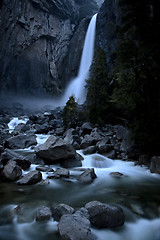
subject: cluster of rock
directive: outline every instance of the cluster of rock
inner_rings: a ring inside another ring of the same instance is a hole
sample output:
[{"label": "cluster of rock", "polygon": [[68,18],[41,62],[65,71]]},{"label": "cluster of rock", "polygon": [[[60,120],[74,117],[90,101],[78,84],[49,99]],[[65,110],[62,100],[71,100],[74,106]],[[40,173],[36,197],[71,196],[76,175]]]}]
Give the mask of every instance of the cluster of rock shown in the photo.
[{"label": "cluster of rock", "polygon": [[58,222],[58,231],[62,240],[89,240],[93,239],[93,234],[91,230],[92,227],[99,229],[110,228],[114,228],[119,227],[123,225],[125,221],[125,216],[122,208],[116,205],[109,204],[105,204],[98,201],[90,201],[85,206],[80,208],[81,209],[76,210],[70,206],[65,204],[59,204],[58,206],[54,207],[43,206],[38,209],[35,218],[37,222],[42,222],[54,219],[53,220]]},{"label": "cluster of rock", "polygon": [[[26,157],[23,157],[12,150],[7,149],[1,156],[0,171],[0,180],[9,182],[10,181],[15,181],[20,185],[24,185],[33,184],[37,183],[41,181],[41,184],[48,184],[50,179],[69,178],[70,176],[70,172],[68,169],[62,168],[58,168],[54,171],[52,168],[41,165],[36,167],[36,170],[32,171],[30,171],[26,174],[22,176],[22,170],[26,170],[30,167],[31,163]],[[97,177],[95,173],[93,168],[89,169],[80,169],[84,171],[77,177],[77,181],[84,183],[90,183]],[[42,173],[40,172],[45,172],[48,174],[46,179],[42,180]],[[70,150],[70,148],[68,152],[69,154]],[[57,152],[57,149],[54,150]]]},{"label": "cluster of rock", "polygon": [[[75,150],[83,149],[83,154],[88,154],[99,153],[113,159],[120,159],[127,160],[136,156],[138,156],[138,152],[134,151],[134,147],[133,143],[130,139],[130,133],[128,129],[123,126],[117,125],[105,125],[101,129],[86,122],[79,126],[65,130],[63,126],[62,114],[62,110],[59,108],[49,112],[41,113],[28,116],[28,120],[26,124],[22,123],[17,125],[14,130],[10,134],[7,124],[10,120],[10,119],[7,115],[1,116],[0,123],[0,128],[1,132],[0,137],[0,178],[4,181],[17,181],[18,184],[31,184],[36,183],[42,179],[41,171],[44,171],[43,165],[61,164],[63,174],[61,174],[56,171],[51,175],[47,178],[69,177],[63,172],[68,170],[63,168],[81,167],[83,158]],[[92,182],[96,176],[93,169],[87,169],[77,178],[81,182]],[[151,160],[151,172],[160,173],[159,157],[153,157]],[[32,162],[43,166],[37,170],[29,173],[22,177],[22,170],[30,169],[29,168]],[[46,134],[50,135],[46,142],[37,146],[37,134]],[[17,149],[24,149],[29,147],[34,150],[29,154],[24,156],[14,151]],[[146,155],[141,155],[139,158],[139,163],[143,164],[149,162]],[[45,169],[46,173],[50,170]]]}]

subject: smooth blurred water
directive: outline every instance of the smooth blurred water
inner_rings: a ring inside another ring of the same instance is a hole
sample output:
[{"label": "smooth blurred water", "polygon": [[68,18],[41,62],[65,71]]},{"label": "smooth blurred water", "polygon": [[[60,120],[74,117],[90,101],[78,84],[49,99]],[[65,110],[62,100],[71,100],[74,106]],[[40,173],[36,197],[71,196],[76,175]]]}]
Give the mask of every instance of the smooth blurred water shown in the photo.
[{"label": "smooth blurred water", "polygon": [[[92,232],[96,235],[98,240],[107,240],[105,239],[116,240],[128,239],[135,240],[160,240],[160,217],[159,219],[160,209],[159,205],[160,199],[160,195],[159,191],[160,185],[160,176],[157,174],[151,174],[146,167],[134,166],[134,163],[117,160],[111,160],[99,154],[96,154],[84,156],[81,151],[78,152],[84,157],[83,166],[80,168],[75,168],[69,170],[71,175],[69,179],[58,179],[50,180],[50,184],[44,186],[39,184],[27,186],[19,186],[14,183],[0,183],[0,240],[48,240],[52,239],[57,240],[60,238],[57,234],[57,223],[52,219],[44,223],[39,223],[35,222],[36,211],[39,207],[44,205],[49,207],[56,206],[60,203],[65,203],[70,205],[76,209],[82,207],[89,201],[96,200],[106,203],[113,203],[117,204],[123,208],[126,219],[125,225],[117,229],[106,229],[100,230],[92,229]],[[77,177],[81,172],[82,168],[88,168],[90,167],[94,167],[97,177],[92,184],[82,184],[78,182]],[[118,172],[124,174],[119,177],[111,175],[112,172]],[[49,175],[47,173],[43,173],[43,180]],[[29,170],[33,170],[37,167],[33,164]],[[54,164],[53,169],[57,168]],[[28,171],[24,171],[26,174]]]}]

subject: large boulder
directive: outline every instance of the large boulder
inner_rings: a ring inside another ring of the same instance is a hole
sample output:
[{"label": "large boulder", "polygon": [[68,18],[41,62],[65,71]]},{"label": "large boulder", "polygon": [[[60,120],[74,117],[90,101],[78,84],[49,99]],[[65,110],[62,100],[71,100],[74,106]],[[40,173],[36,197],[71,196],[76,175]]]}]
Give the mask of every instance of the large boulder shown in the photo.
[{"label": "large boulder", "polygon": [[90,224],[89,220],[85,217],[85,215],[79,212],[72,215],[63,215],[60,220],[58,226],[58,230],[62,240],[91,240],[92,238],[92,236],[90,228]]},{"label": "large boulder", "polygon": [[67,159],[62,162],[61,161],[61,166],[65,168],[82,167],[80,166],[82,166],[82,162],[83,158],[81,155],[77,154],[76,153],[76,157]]},{"label": "large boulder", "polygon": [[97,146],[89,146],[89,147],[83,150],[83,153],[84,155],[93,154],[97,152],[98,148]]},{"label": "large boulder", "polygon": [[85,206],[88,211],[90,218],[91,223],[94,227],[101,228],[111,228],[118,227],[124,224],[125,218],[122,208],[119,207],[119,206],[108,204],[104,204],[98,201],[94,201],[87,203]]},{"label": "large boulder", "polygon": [[36,145],[37,144],[36,137],[35,135],[29,135],[21,134],[10,138],[6,140],[4,144],[5,148],[14,149],[22,149],[27,148],[33,145]]},{"label": "large boulder", "polygon": [[151,159],[150,172],[152,173],[156,173],[160,174],[160,156],[153,156]]},{"label": "large boulder", "polygon": [[67,144],[63,139],[55,137],[56,136],[50,136],[45,143],[38,146],[35,149],[36,154],[40,157],[44,159],[48,163],[52,164],[56,162],[61,162],[67,159],[74,158],[76,157],[76,152],[72,145],[71,144]]},{"label": "large boulder", "polygon": [[45,124],[35,124],[35,128],[34,126],[35,130],[35,133],[38,134],[47,134],[51,129],[51,128],[48,123],[43,123]]},{"label": "large boulder", "polygon": [[41,221],[50,220],[51,216],[52,218],[52,213],[49,207],[43,206],[37,210],[36,219],[36,221]]},{"label": "large boulder", "polygon": [[12,150],[8,149],[7,149],[3,152],[2,157],[2,162],[5,164],[7,161],[12,159],[12,160],[16,161],[18,166],[19,166],[24,170],[28,169],[30,167],[31,163],[27,158],[17,153]]},{"label": "large boulder", "polygon": [[89,122],[84,122],[86,123],[83,123],[82,127],[82,131],[84,135],[89,134],[90,134],[93,128]]},{"label": "large boulder", "polygon": [[1,173],[1,178],[4,180],[10,181],[14,181],[18,179],[19,179],[22,174],[22,170],[21,169],[17,164],[15,161],[10,160],[4,167]]},{"label": "large boulder", "polygon": [[111,144],[110,143],[110,138],[111,137],[107,136],[105,137],[100,141],[98,142],[96,146],[98,147],[98,151],[101,155],[102,154],[106,153],[113,149],[113,145]]},{"label": "large boulder", "polygon": [[80,147],[82,149],[83,149],[96,144],[96,142],[94,138],[95,137],[90,136],[92,135],[86,134],[81,142]]},{"label": "large boulder", "polygon": [[66,214],[73,214],[74,212],[74,208],[73,208],[70,206],[66,204],[59,204],[57,207],[53,208],[52,212],[54,220],[57,221],[59,221],[62,216]]},{"label": "large boulder", "polygon": [[42,177],[42,175],[40,171],[32,171],[28,173],[22,177],[22,178],[17,181],[18,184],[21,185],[25,185],[34,184],[40,181],[41,181]]},{"label": "large boulder", "polygon": [[94,171],[94,168],[90,168],[92,169],[86,169],[78,178],[79,181],[83,183],[92,183],[95,178],[97,177]]}]

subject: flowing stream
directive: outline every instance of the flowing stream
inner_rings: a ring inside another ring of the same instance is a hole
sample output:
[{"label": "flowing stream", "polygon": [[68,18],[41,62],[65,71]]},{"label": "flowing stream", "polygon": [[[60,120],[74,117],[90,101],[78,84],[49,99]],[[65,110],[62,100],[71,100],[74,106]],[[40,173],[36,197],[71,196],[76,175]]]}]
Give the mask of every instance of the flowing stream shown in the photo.
[{"label": "flowing stream", "polygon": [[[60,239],[57,233],[57,223],[52,219],[44,223],[37,223],[35,219],[37,208],[44,205],[51,207],[57,206],[60,203],[65,203],[70,205],[76,209],[83,206],[88,202],[94,200],[98,200],[105,203],[115,203],[122,207],[124,211],[126,220],[124,226],[117,229],[102,229],[104,230],[91,229],[95,236],[96,235],[98,240],[104,240],[108,239],[113,240],[134,239],[143,240],[160,240],[160,220],[159,216],[160,210],[159,206],[160,196],[159,192],[160,184],[160,176],[157,174],[151,174],[146,167],[134,166],[134,163],[117,160],[112,160],[101,155],[97,154],[84,156],[80,150],[79,153],[84,157],[83,166],[77,169],[70,169],[70,179],[58,179],[50,180],[50,184],[46,185],[37,184],[32,186],[19,186],[14,183],[1,183],[0,186],[0,240],[41,240]],[[78,182],[77,177],[81,172],[80,169],[90,167],[94,167],[97,177],[92,184],[82,184]],[[124,175],[118,177],[110,174],[114,172],[119,172]],[[47,179],[48,173],[43,173],[43,179]],[[30,170],[34,170],[37,165],[32,165]],[[23,150],[22,153],[29,154],[29,151]],[[57,166],[52,166],[54,170]],[[42,135],[40,137],[42,142]],[[24,171],[26,174],[28,171]]]},{"label": "flowing stream", "polygon": [[[40,223],[35,221],[36,212],[39,207],[44,206],[55,207],[60,203],[64,203],[70,205],[76,209],[83,207],[88,201],[97,200],[106,203],[113,203],[122,207],[126,218],[124,226],[114,229],[106,229],[98,230],[92,227],[92,232],[97,240],[129,240],[160,240],[160,195],[159,191],[160,185],[160,176],[157,174],[151,174],[148,168],[144,166],[135,166],[133,162],[109,159],[99,154],[83,155],[82,151],[77,152],[83,156],[82,167],[70,169],[70,179],[50,179],[50,183],[46,185],[37,184],[28,186],[20,186],[15,183],[0,183],[0,240],[56,240],[60,240],[57,230],[57,222],[52,219],[48,221]],[[82,184],[77,180],[77,176],[81,174],[81,169],[94,167],[97,177],[92,184]],[[38,144],[43,143],[50,135],[37,135],[37,140]],[[26,155],[34,151],[31,149],[22,149],[18,152]],[[23,171],[23,174],[35,169],[36,165],[32,164],[29,170]],[[45,180],[49,173],[43,173],[43,179]],[[59,166],[52,165],[53,170]],[[14,127],[10,123],[9,127]]]},{"label": "flowing stream", "polygon": [[85,100],[85,82],[88,76],[90,67],[93,59],[94,51],[95,32],[96,26],[96,22],[97,14],[95,14],[92,18],[89,24],[85,39],[80,64],[78,75],[75,79],[73,79],[67,88],[61,101],[61,104],[64,105],[66,105],[65,104],[71,95],[74,95],[76,98],[79,104],[82,104]]}]

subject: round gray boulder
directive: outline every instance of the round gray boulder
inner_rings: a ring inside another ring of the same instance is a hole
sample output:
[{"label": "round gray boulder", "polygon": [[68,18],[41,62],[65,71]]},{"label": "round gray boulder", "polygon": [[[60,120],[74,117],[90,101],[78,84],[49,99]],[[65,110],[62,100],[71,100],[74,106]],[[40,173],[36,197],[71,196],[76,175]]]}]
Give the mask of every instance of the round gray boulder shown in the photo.
[{"label": "round gray boulder", "polygon": [[122,208],[119,207],[119,206],[108,204],[104,204],[100,202],[96,201],[94,201],[87,203],[85,206],[90,216],[90,221],[92,225],[98,228],[111,228],[118,227],[124,224],[125,218]]}]

